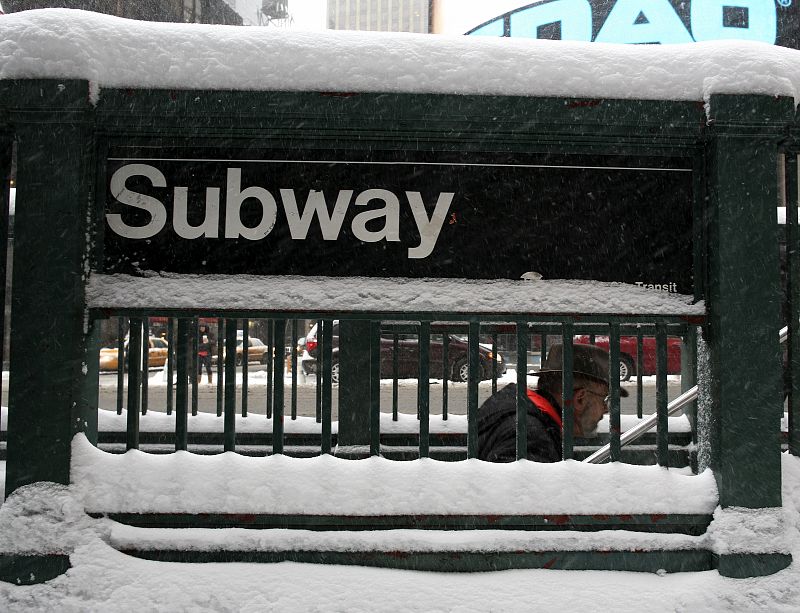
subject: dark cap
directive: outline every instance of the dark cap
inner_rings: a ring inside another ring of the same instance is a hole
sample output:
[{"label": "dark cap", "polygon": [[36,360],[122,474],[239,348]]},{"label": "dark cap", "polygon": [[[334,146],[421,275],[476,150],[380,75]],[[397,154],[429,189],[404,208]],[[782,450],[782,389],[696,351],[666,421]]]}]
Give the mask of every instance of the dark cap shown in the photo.
[{"label": "dark cap", "polygon": [[[595,345],[573,344],[573,374],[579,374],[609,385],[609,353],[604,349]],[[537,375],[550,372],[561,372],[563,361],[563,345],[555,344],[550,347],[547,357],[540,370],[535,373]],[[620,396],[627,397],[629,392],[620,386]]]}]

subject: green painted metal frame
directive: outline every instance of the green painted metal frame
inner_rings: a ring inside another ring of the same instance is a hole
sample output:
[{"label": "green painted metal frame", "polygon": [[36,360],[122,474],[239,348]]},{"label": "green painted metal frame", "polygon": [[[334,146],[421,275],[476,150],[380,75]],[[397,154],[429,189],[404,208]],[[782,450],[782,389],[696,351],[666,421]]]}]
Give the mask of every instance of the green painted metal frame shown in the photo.
[{"label": "green painted metal frame", "polygon": [[[508,97],[383,94],[332,95],[315,92],[140,91],[105,89],[95,107],[89,103],[87,82],[33,80],[0,82],[1,117],[18,140],[19,177],[13,307],[7,492],[35,481],[69,482],[70,439],[80,431],[96,442],[97,320],[113,315],[147,316],[135,310],[85,312],[84,285],[86,272],[100,262],[105,178],[103,159],[111,146],[190,148],[215,145],[222,139],[230,146],[293,149],[410,150],[425,152],[537,153],[678,156],[692,160],[698,188],[695,201],[695,293],[707,302],[708,318],[639,318],[640,322],[701,326],[715,376],[710,388],[711,431],[698,440],[718,481],[722,506],[770,507],[780,505],[779,433],[777,424],[780,357],[778,343],[764,342],[763,330],[777,329],[777,235],[770,216],[774,215],[777,147],[794,121],[793,101],[765,96],[711,96],[708,117],[703,103]],[[412,319],[419,314],[404,312],[368,313],[349,312],[305,314],[325,320],[321,332],[323,373],[331,371],[331,319]],[[470,337],[476,337],[481,323],[527,320],[527,313],[435,313],[436,320],[468,322]],[[785,558],[761,556],[753,564],[720,557],[719,568],[724,575],[778,568]],[[623,322],[614,314],[555,313],[539,320],[561,324]],[[322,451],[331,452],[330,412],[331,384],[328,374],[321,384]],[[225,448],[235,449],[234,405],[225,386]],[[477,355],[470,356],[470,416],[477,412]],[[248,311],[210,313],[227,318],[228,342],[235,332],[235,319],[249,317]],[[225,377],[228,382],[236,344],[229,342]],[[476,455],[475,431],[466,437],[469,457]],[[570,435],[564,441],[564,457],[571,457],[574,451]],[[741,371],[750,373],[754,385],[741,386]],[[292,318],[294,313],[272,313],[272,318]],[[739,240],[741,227],[748,227],[747,240]],[[572,333],[561,329],[569,348]],[[173,310],[167,316],[197,315]],[[596,551],[577,557],[597,559]],[[569,419],[569,391],[564,399]],[[464,569],[477,567],[474,559]]]}]

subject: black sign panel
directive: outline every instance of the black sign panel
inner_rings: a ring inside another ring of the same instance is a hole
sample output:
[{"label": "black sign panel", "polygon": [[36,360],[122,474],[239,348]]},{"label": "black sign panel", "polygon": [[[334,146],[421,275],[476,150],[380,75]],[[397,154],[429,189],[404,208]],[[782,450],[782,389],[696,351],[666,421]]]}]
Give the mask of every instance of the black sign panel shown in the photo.
[{"label": "black sign panel", "polygon": [[150,157],[124,151],[108,157],[103,270],[137,275],[143,270],[196,273],[516,279],[531,271],[547,279],[588,279],[657,285],[684,293],[692,293],[692,173],[685,159],[631,159],[618,157],[430,155],[373,154],[366,158],[329,150],[322,154],[271,151],[253,152],[193,151]]}]

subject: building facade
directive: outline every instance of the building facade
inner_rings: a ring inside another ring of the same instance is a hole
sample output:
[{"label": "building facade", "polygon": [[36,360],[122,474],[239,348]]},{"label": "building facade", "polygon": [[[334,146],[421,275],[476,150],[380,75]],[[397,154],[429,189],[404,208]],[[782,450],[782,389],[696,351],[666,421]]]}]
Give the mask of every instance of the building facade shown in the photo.
[{"label": "building facade", "polygon": [[431,0],[328,0],[327,7],[327,25],[329,29],[344,30],[360,30],[429,33],[431,21]]},{"label": "building facade", "polygon": [[242,25],[243,19],[225,0],[50,0],[6,0],[4,7],[7,12],[46,8],[66,8],[87,10],[132,19],[150,21],[202,23],[233,25]]}]

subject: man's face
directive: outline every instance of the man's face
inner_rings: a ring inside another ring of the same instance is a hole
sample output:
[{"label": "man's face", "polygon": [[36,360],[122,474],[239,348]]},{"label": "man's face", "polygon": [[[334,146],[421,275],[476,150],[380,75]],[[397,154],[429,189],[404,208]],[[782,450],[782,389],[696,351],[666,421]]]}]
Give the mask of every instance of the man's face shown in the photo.
[{"label": "man's face", "polygon": [[581,437],[590,437],[595,435],[598,423],[608,411],[606,399],[608,395],[608,386],[601,383],[592,383],[584,387],[576,389],[574,393],[574,435]]}]

